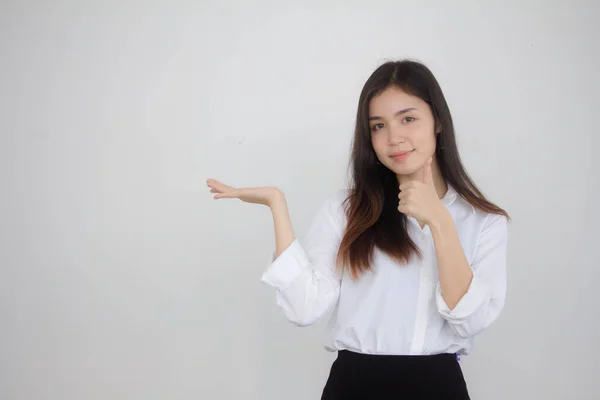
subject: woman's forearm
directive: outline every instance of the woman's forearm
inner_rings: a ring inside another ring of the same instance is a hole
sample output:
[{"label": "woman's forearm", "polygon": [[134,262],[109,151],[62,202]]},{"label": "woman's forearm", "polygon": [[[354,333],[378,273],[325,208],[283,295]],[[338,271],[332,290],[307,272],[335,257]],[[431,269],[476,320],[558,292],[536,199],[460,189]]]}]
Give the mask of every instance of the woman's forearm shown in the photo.
[{"label": "woman's forearm", "polygon": [[447,214],[439,220],[432,224],[430,226],[435,245],[436,255],[438,264],[439,278],[442,296],[448,307],[452,310],[457,304],[467,291],[471,283],[473,275],[463,250],[451,215]]},{"label": "woman's forearm", "polygon": [[286,249],[290,246],[295,239],[295,236],[285,197],[282,192],[278,192],[269,203],[269,206],[272,213],[275,233],[276,252],[275,257],[276,258]]}]

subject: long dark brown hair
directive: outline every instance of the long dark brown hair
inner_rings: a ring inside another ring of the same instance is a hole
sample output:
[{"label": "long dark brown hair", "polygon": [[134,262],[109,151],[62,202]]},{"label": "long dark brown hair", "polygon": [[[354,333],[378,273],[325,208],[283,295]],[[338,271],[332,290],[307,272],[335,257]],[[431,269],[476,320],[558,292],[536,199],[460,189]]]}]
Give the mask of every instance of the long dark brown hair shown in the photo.
[{"label": "long dark brown hair", "polygon": [[403,60],[392,62],[387,62],[376,69],[365,83],[360,95],[356,119],[356,123],[350,162],[351,180],[349,195],[345,202],[345,210],[348,221],[337,255],[337,267],[349,268],[352,277],[356,278],[371,268],[374,247],[378,248],[395,260],[401,263],[407,263],[413,255],[420,256],[420,251],[407,232],[407,216],[397,210],[399,187],[395,173],[379,163],[371,142],[371,133],[369,123],[369,107],[372,99],[389,87],[394,86],[409,94],[420,98],[429,105],[435,120],[434,126],[440,126],[442,130],[436,136],[436,147],[435,156],[443,180],[455,189],[457,193],[475,208],[486,212],[508,216],[504,210],[487,200],[469,176],[462,164],[456,144],[452,116],[440,86],[430,69],[421,63],[410,60]]}]

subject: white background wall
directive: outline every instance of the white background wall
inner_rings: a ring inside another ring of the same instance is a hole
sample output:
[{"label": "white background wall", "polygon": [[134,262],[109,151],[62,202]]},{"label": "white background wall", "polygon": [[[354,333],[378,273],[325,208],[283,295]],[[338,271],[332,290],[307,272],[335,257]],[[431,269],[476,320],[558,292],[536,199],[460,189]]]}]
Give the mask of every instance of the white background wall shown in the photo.
[{"label": "white background wall", "polygon": [[600,399],[597,290],[600,277],[597,250],[600,197],[597,160],[600,52],[597,19],[600,7],[595,1],[397,1],[251,2],[5,1],[0,4],[0,394],[2,400],[209,399],[318,399],[334,356],[322,350],[323,324],[299,329],[288,323],[276,307],[272,290],[258,281],[274,245],[270,215],[267,209],[233,201],[214,202],[204,182],[211,176],[234,185],[279,185],[286,193],[297,233],[303,235],[322,200],[343,186],[358,94],[366,78],[383,60],[411,57],[428,63],[442,84],[456,121],[460,149],[468,169],[486,194],[512,214],[508,303],[500,320],[478,339],[476,352],[462,362],[473,399]]}]

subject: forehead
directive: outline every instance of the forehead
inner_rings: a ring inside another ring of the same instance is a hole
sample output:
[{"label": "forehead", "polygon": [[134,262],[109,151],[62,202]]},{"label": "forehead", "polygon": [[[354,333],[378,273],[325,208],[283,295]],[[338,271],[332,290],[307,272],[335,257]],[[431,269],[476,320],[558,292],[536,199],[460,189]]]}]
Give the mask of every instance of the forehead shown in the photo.
[{"label": "forehead", "polygon": [[418,110],[422,110],[427,107],[427,103],[420,99],[420,98],[407,93],[397,87],[393,86],[386,89],[375,97],[373,97],[369,105],[369,116],[390,116],[401,110],[409,108],[415,108]]}]

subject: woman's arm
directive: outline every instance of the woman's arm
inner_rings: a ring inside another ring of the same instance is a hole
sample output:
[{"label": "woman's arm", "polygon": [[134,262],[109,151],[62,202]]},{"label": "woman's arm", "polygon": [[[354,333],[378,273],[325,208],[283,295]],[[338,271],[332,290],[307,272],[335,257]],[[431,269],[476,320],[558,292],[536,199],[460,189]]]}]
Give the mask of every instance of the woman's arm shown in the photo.
[{"label": "woman's arm", "polygon": [[479,235],[474,257],[469,266],[458,240],[457,231],[449,221],[432,229],[438,261],[439,281],[435,293],[437,309],[458,335],[464,337],[473,337],[488,327],[497,319],[505,303],[508,229],[508,222],[505,216],[488,214]]},{"label": "woman's arm", "polygon": [[414,180],[400,185],[399,202],[398,210],[429,226],[433,237],[438,265],[439,279],[435,294],[438,311],[447,320],[454,331],[462,337],[472,337],[487,327],[496,319],[503,307],[506,287],[507,219],[500,215],[487,215],[478,239],[475,257],[469,265],[462,248],[454,222],[447,208],[443,205],[435,188],[430,159],[424,167],[423,182]]},{"label": "woman's arm", "polygon": [[439,275],[439,279],[442,297],[450,310],[454,308],[467,291],[471,283],[473,277],[473,273],[464,254],[452,216],[448,212],[443,214],[441,218],[429,224],[435,246]]},{"label": "woman's arm", "polygon": [[345,219],[340,197],[336,196],[324,201],[302,241],[294,237],[289,216],[284,200],[279,199],[272,206],[276,237],[276,245],[275,256],[261,278],[261,281],[277,289],[276,302],[283,311],[288,320],[299,326],[308,326],[317,322],[338,299],[341,278],[336,270],[335,263],[339,244],[343,232]]},{"label": "woman's arm", "polygon": [[295,236],[285,197],[281,191],[277,191],[273,197],[269,204],[273,219],[275,235],[275,241],[276,247],[275,258],[279,257],[290,245],[295,240]]},{"label": "woman's arm", "polygon": [[276,301],[290,321],[300,326],[306,326],[317,322],[320,318],[339,297],[340,278],[334,269],[337,251],[345,225],[345,217],[342,207],[341,193],[327,200],[321,207],[302,243],[295,237],[284,194],[279,189],[272,187],[238,188],[232,187],[210,178],[207,182],[215,199],[236,198],[246,202],[268,206],[272,212],[275,235],[276,249],[269,266],[262,276],[261,281],[276,288]]}]

